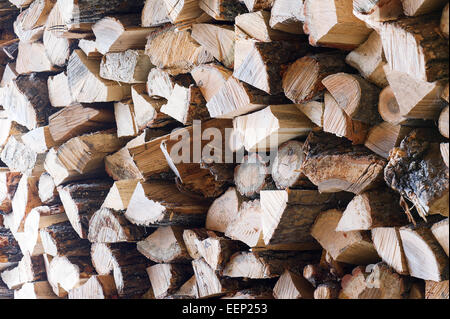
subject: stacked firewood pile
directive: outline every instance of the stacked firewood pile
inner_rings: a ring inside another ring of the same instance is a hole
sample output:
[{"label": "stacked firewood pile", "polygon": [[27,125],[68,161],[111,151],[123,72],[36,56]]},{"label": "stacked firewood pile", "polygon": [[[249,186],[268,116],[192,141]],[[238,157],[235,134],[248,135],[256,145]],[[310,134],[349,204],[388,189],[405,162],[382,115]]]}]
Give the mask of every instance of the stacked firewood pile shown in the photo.
[{"label": "stacked firewood pile", "polygon": [[417,299],[449,298],[449,170],[448,166],[449,110],[449,3],[443,0],[9,0],[0,0],[0,165],[0,298],[190,298]]}]

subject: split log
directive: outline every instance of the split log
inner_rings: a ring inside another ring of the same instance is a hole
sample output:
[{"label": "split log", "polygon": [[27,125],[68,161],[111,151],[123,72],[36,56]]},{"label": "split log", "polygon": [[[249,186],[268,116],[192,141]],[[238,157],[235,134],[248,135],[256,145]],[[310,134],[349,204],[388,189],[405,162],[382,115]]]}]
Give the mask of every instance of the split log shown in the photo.
[{"label": "split log", "polygon": [[428,83],[422,80],[414,79],[411,75],[392,70],[386,65],[384,69],[388,80],[399,106],[399,114],[407,118],[437,120],[444,105],[441,96],[445,86],[443,81],[437,81],[432,83]]},{"label": "split log", "polygon": [[102,207],[111,209],[116,211],[125,210],[128,206],[130,200],[136,186],[139,180],[118,180],[120,181],[115,181],[113,185],[110,189],[102,205]]},{"label": "split log", "polygon": [[330,93],[326,92],[324,96],[323,128],[324,132],[332,133],[339,137],[345,137],[351,141],[354,145],[363,144],[366,139],[370,125],[357,120],[353,120],[338,104],[334,97]]},{"label": "split log", "polygon": [[80,238],[87,238],[89,227],[89,221],[94,213],[100,208],[112,184],[112,182],[108,180],[94,180],[77,183],[67,184],[57,187],[60,199],[64,206],[67,217]]},{"label": "split log", "polygon": [[186,87],[175,84],[175,85],[170,95],[167,100],[167,103],[161,106],[160,111],[161,112],[166,114],[184,125],[190,125],[195,120],[205,120],[209,119],[208,109],[206,107],[206,102],[199,88],[192,84]]},{"label": "split log", "polygon": [[47,279],[45,269],[43,256],[30,257],[29,255],[24,255],[24,257],[19,261],[18,266],[8,270],[4,270],[1,274],[1,278],[3,282],[7,285],[9,289],[17,289],[27,282],[42,281]]},{"label": "split log", "polygon": [[51,135],[49,130],[49,126],[42,126],[29,131],[22,135],[21,139],[24,144],[33,151],[38,154],[42,154],[47,152],[51,148],[58,145],[53,139]]},{"label": "split log", "polygon": [[423,130],[414,130],[404,139],[398,148],[394,148],[391,152],[389,162],[385,168],[384,177],[386,182],[390,187],[399,192],[401,196],[408,199],[413,203],[421,217],[425,219],[426,215],[437,214],[448,216],[449,212],[448,207],[449,200],[448,193],[449,183],[448,185],[449,170],[439,153],[440,148],[440,144],[435,142],[434,134]]},{"label": "split log", "polygon": [[407,278],[400,276],[396,273],[384,263],[378,263],[372,267],[367,267],[365,271],[361,266],[354,269],[352,274],[345,275],[341,282],[342,288],[338,299],[404,299],[408,298],[410,284]]},{"label": "split log", "polygon": [[384,56],[381,39],[377,32],[372,32],[367,40],[356,49],[348,54],[345,60],[348,64],[358,70],[362,77],[382,88],[386,87],[388,85],[385,73],[383,68],[386,63]]},{"label": "split log", "polygon": [[261,222],[263,226],[263,238],[264,242],[269,248],[278,246],[282,249],[291,250],[304,250],[315,249],[318,247],[317,243],[310,234],[313,225],[319,214],[325,210],[345,205],[349,200],[349,196],[341,193],[336,194],[326,193],[320,193],[316,190],[304,190],[287,189],[287,190],[261,191],[261,205],[262,211]]},{"label": "split log", "polygon": [[166,6],[166,7],[170,21],[174,24],[185,21],[194,19],[198,17],[202,14],[202,10],[200,9],[198,0],[184,0],[180,2],[173,0],[163,0]]},{"label": "split log", "polygon": [[47,56],[44,44],[41,42],[25,43],[27,42],[19,42],[18,53],[16,64],[16,69],[17,73],[22,74],[28,74],[34,72],[51,72],[57,70]]},{"label": "split log", "polygon": [[255,42],[252,47],[247,50],[235,51],[242,55],[239,65],[235,66],[234,77],[271,95],[278,94],[283,92],[283,70],[293,61],[306,54],[307,45],[303,42],[297,41],[290,42],[286,41],[278,41],[274,42]]},{"label": "split log", "polygon": [[288,33],[273,29],[271,29],[270,25],[270,21],[271,15],[269,11],[257,11],[238,15],[235,19],[235,24],[239,29],[250,37],[259,41],[266,42],[286,40],[292,40],[296,38],[296,35]]},{"label": "split log", "polygon": [[403,226],[407,224],[408,220],[402,210],[400,203],[400,196],[395,192],[387,188],[378,188],[380,189],[370,190],[355,196],[350,202],[344,212],[336,228],[337,232],[348,231],[369,230],[377,227],[398,226]]},{"label": "split log", "polygon": [[135,224],[147,226],[152,225],[200,226],[203,222],[208,208],[208,201],[191,198],[185,194],[181,193],[174,184],[161,181],[152,181],[148,182],[138,182],[128,205],[125,216],[129,221]]},{"label": "split log", "polygon": [[373,243],[378,254],[386,264],[393,268],[398,273],[404,275],[408,275],[409,271],[406,259],[401,241],[400,235],[398,227],[379,227],[371,229],[372,239]]},{"label": "split log", "polygon": [[289,99],[295,103],[302,103],[316,98],[326,90],[322,82],[323,79],[332,74],[345,71],[347,67],[344,61],[344,55],[340,52],[335,52],[320,53],[315,55],[306,56],[299,59],[290,65],[283,77],[283,86],[284,92]]},{"label": "split log", "polygon": [[320,259],[320,256],[314,252],[301,252],[303,253],[279,251],[281,252],[271,251],[261,251],[259,252],[240,252],[233,255],[223,271],[223,276],[234,277],[240,277],[252,279],[265,279],[279,277],[284,273],[285,268],[294,267],[303,267],[308,261]]},{"label": "split log", "polygon": [[109,104],[101,105],[84,105],[76,103],[65,107],[50,117],[48,126],[52,139],[57,143],[61,144],[72,138],[88,133],[112,127],[114,120],[112,111],[108,108]]},{"label": "split log", "polygon": [[64,37],[59,37],[57,32],[52,31],[52,28],[58,28],[58,26],[64,25],[64,20],[61,14],[60,7],[59,5],[54,5],[47,19],[43,35],[43,43],[45,47],[45,51],[49,60],[53,65],[61,67],[65,66],[68,59],[76,44],[76,42],[72,39],[68,39]]},{"label": "split log", "polygon": [[199,252],[197,243],[200,242],[205,239],[208,238],[208,232],[206,229],[200,228],[197,228],[193,229],[185,229],[183,232],[183,238],[184,244],[188,253],[191,258],[195,260],[201,258],[201,256]]},{"label": "split log", "polygon": [[235,37],[234,28],[224,25],[225,26],[209,24],[193,24],[191,36],[195,40],[202,46],[220,62],[222,62],[224,66],[230,69],[233,69],[234,63],[234,39]]},{"label": "split log", "polygon": [[263,213],[261,207],[260,200],[256,199],[252,201],[243,202],[240,206],[236,216],[231,221],[224,232],[226,236],[232,239],[241,241],[251,247],[264,246],[263,235]]},{"label": "split log", "polygon": [[368,234],[363,231],[337,232],[336,227],[342,217],[342,212],[338,210],[332,209],[321,213],[316,219],[313,226],[311,228],[311,234],[327,251],[335,260],[352,264],[361,264],[366,265],[377,261],[380,259]]},{"label": "split log", "polygon": [[33,1],[34,0],[8,0],[17,7],[20,8],[25,8],[29,6]]},{"label": "split log", "polygon": [[300,170],[304,158],[303,147],[303,143],[295,140],[291,140],[282,144],[279,148],[272,165],[271,176],[277,188],[282,189],[313,186],[306,177]]},{"label": "split log", "polygon": [[146,87],[149,96],[162,98],[169,99],[172,93],[174,88],[177,84],[183,87],[188,87],[193,84],[192,77],[188,74],[179,74],[175,76],[170,75],[169,71],[162,69],[158,68],[154,68],[150,70],[148,75]]},{"label": "split log", "polygon": [[154,27],[162,25],[166,23],[170,22],[167,9],[165,5],[165,0],[146,0],[144,7],[142,10],[141,21],[141,25],[144,27]]},{"label": "split log", "polygon": [[425,299],[449,299],[449,280],[444,281],[440,282],[430,281],[432,280],[426,280],[425,283]]},{"label": "split log", "polygon": [[153,291],[156,299],[162,299],[166,297],[170,294],[175,293],[181,286],[188,279],[193,275],[193,271],[191,265],[175,264],[157,264],[147,268],[148,276],[150,280]]},{"label": "split log", "polygon": [[303,22],[305,18],[303,10],[304,8],[304,1],[294,1],[294,2],[287,0],[274,0],[273,6],[271,10],[271,15],[269,23],[272,29],[278,30],[289,33],[298,34],[303,34]]},{"label": "split log", "polygon": [[11,263],[18,262],[22,259],[23,255],[17,242],[14,237],[13,233],[9,230],[5,228],[0,228],[0,263]]},{"label": "split log", "polygon": [[191,75],[195,81],[196,84],[199,88],[205,100],[209,102],[212,98],[219,90],[225,83],[232,74],[231,71],[217,64],[209,63],[211,64],[200,65],[196,67],[191,71]]},{"label": "split log", "polygon": [[160,227],[144,240],[137,242],[137,250],[147,258],[157,263],[191,263],[191,258],[188,253],[183,240],[183,229],[179,227],[169,226]]},{"label": "split log", "polygon": [[195,66],[213,61],[213,56],[209,53],[193,39],[189,31],[184,30],[176,33],[174,29],[169,28],[150,35],[145,48],[145,53],[149,55],[152,64],[158,67],[166,70],[172,75],[176,75],[182,73],[189,73]]},{"label": "split log", "polygon": [[39,232],[45,254],[55,257],[58,256],[89,256],[91,245],[89,241],[85,239],[80,239],[80,237],[72,226],[70,221],[66,221],[61,223],[57,223],[41,229]]},{"label": "split log", "polygon": [[89,59],[94,59],[96,60],[101,58],[102,54],[97,50],[96,43],[95,39],[91,40],[87,39],[80,39],[78,45],[78,46],[85,54]]},{"label": "split log", "polygon": [[131,87],[128,85],[121,85],[118,83],[113,81],[102,79],[99,74],[100,70],[100,61],[92,60],[88,60],[87,56],[80,50],[75,50],[70,57],[67,68],[67,72],[69,87],[73,97],[76,101],[80,102],[91,103],[98,102],[119,101],[131,95]]},{"label": "split log", "polygon": [[46,21],[48,17],[55,2],[51,0],[40,0],[32,2],[30,6],[25,10],[20,13],[14,23],[14,31],[20,40],[24,42],[33,42],[40,39],[42,37]]},{"label": "split log", "polygon": [[280,277],[277,282],[273,289],[273,294],[276,299],[313,299],[314,289],[308,281],[304,277],[289,270],[286,270]]},{"label": "split log", "polygon": [[108,175],[116,181],[121,180],[135,180],[144,179],[143,175],[142,175],[134,161],[132,156],[126,146],[115,153],[111,155],[105,157],[105,170]]},{"label": "split log", "polygon": [[24,255],[36,256],[40,255],[44,253],[43,245],[39,237],[39,231],[41,216],[47,214],[50,209],[47,207],[39,206],[32,209],[23,220],[23,225],[22,229],[19,229],[19,232],[13,233],[18,243],[21,250]]},{"label": "split log", "polygon": [[93,214],[89,222],[88,238],[90,242],[114,243],[121,242],[136,242],[143,239],[146,235],[146,231],[145,228],[134,225],[129,222],[121,211],[105,208],[101,208]]},{"label": "split log", "polygon": [[12,172],[8,169],[0,169],[0,211],[4,213],[10,213],[12,209],[11,203],[21,178],[21,172]]},{"label": "split log", "polygon": [[394,125],[388,122],[381,122],[381,123],[372,127],[367,134],[366,141],[365,139],[364,145],[375,153],[385,158],[389,158],[389,153],[394,147],[398,147],[403,139],[410,133],[413,128],[405,126],[398,125]]},{"label": "split log", "polygon": [[[421,81],[431,82],[448,77],[449,58],[448,41],[433,30],[439,30],[440,16],[434,14],[426,17],[403,18],[392,22],[384,22],[379,33],[381,37],[384,51],[389,67],[393,70],[409,74],[411,77]],[[408,59],[404,58],[408,55]]]},{"label": "split log", "polygon": [[415,119],[407,118],[400,113],[400,107],[398,103],[395,95],[391,87],[387,85],[380,93],[378,105],[378,110],[383,120],[393,125],[416,126],[420,127],[421,126],[425,127],[429,126],[427,122],[423,120],[419,119]]},{"label": "split log", "polygon": [[11,203],[12,208],[12,212],[9,214],[4,216],[4,225],[10,229],[14,233],[23,230],[23,223],[24,219],[31,211],[34,207],[41,206],[42,204],[39,198],[37,185],[38,181],[38,177],[30,177],[26,175],[22,175]]},{"label": "split log", "polygon": [[71,105],[75,102],[71,92],[69,88],[69,84],[67,75],[63,72],[62,72],[54,76],[49,76],[48,81],[48,90],[49,98],[50,102],[53,107],[63,107]]},{"label": "split log", "polygon": [[48,281],[38,281],[36,282],[26,283],[19,289],[14,291],[14,299],[59,299],[59,297],[55,295]]},{"label": "split log", "polygon": [[438,282],[444,281],[449,279],[449,262],[448,257],[443,249],[433,235],[428,225],[422,223],[415,226],[412,225],[403,227],[399,230],[402,243],[411,276],[427,280],[432,280]]},{"label": "split log", "polygon": [[448,218],[434,224],[431,229],[433,235],[439,243],[444,250],[448,257],[449,253],[449,230],[448,226],[449,224],[449,220]]},{"label": "split log", "polygon": [[117,130],[117,135],[119,138],[124,137],[134,137],[138,135],[139,131],[137,128],[135,121],[135,117],[133,101],[131,99],[127,100],[124,100],[120,102],[116,102],[114,105],[114,114],[116,122]]},{"label": "split log", "polygon": [[330,283],[325,283],[318,286],[314,291],[314,299],[338,299],[339,289],[340,291],[340,285],[336,283],[332,282],[328,282]]},{"label": "split log", "polygon": [[91,254],[92,262],[98,274],[103,275],[113,274],[119,297],[128,298],[132,296],[141,295],[148,291],[150,287],[150,282],[147,276],[146,269],[150,264],[145,257],[138,252],[134,243],[116,243],[110,244],[98,243],[94,243],[91,248]]},{"label": "split log", "polygon": [[318,264],[310,264],[306,265],[303,269],[302,275],[314,288],[318,288],[322,284],[335,282],[339,279],[335,274],[331,273],[331,269],[326,265]]},{"label": "split log", "polygon": [[438,125],[440,133],[447,138],[449,138],[449,106],[446,106],[442,111],[439,117],[439,120]]},{"label": "split log", "polygon": [[126,143],[123,139],[118,139],[115,133],[108,133],[108,131],[101,131],[94,133],[75,137],[67,141],[56,150],[53,148],[48,151],[45,161],[44,166],[46,170],[52,177],[56,186],[71,181],[86,179],[92,177],[104,175],[104,166],[103,161],[105,156],[118,150]]},{"label": "split log", "polygon": [[200,241],[197,241],[196,243],[199,255],[205,260],[212,269],[220,274],[224,269],[226,265],[229,261],[231,256],[235,253],[244,250],[246,246],[238,242],[223,237],[217,236],[214,232],[208,231],[208,237]]},{"label": "split log", "polygon": [[117,290],[115,284],[114,277],[111,275],[94,275],[89,278],[82,286],[74,288],[70,291],[68,295],[68,299],[116,299],[118,296]]},{"label": "split log", "polygon": [[166,99],[160,99],[149,96],[146,92],[146,88],[144,84],[139,84],[137,85],[133,85],[131,94],[132,96],[134,111],[136,125],[138,130],[141,131],[148,127],[153,128],[162,127],[174,123],[174,120],[169,116],[161,112],[161,107],[166,103]]},{"label": "split log", "polygon": [[[304,13],[305,17],[304,28],[305,33],[309,35],[309,41],[312,46],[325,46],[337,48],[345,50],[351,50],[357,47],[366,40],[371,31],[364,23],[353,15],[353,2],[350,0],[332,0],[322,1],[306,0],[304,3]],[[328,9],[333,7],[333,11]],[[342,36],[344,33],[346,36]]]},{"label": "split log", "polygon": [[238,134],[242,136],[243,145],[247,151],[254,152],[258,150],[266,150],[276,148],[283,143],[294,138],[307,136],[314,126],[307,116],[298,109],[296,105],[287,104],[285,105],[272,105],[267,107],[262,110],[246,115],[239,116],[233,120],[233,130]]},{"label": "split log", "polygon": [[444,36],[445,37],[448,39],[449,37],[449,4],[447,3],[442,12],[442,14],[440,24],[440,29]]},{"label": "split log", "polygon": [[237,215],[241,205],[242,200],[238,192],[235,187],[230,187],[225,193],[216,199],[214,201],[209,208],[207,213],[206,222],[206,229],[212,230],[224,233],[226,232],[227,228]]},{"label": "split log", "polygon": [[263,92],[237,80],[235,77],[230,77],[226,82],[207,104],[207,105],[211,118],[234,118],[234,117],[258,110],[268,105],[274,105],[283,104],[286,100],[282,95],[267,95]]},{"label": "split log", "polygon": [[15,69],[15,62],[11,62],[6,65],[4,70],[0,85],[0,87],[6,87],[7,84],[12,82],[18,75],[18,74]]},{"label": "split log", "polygon": [[197,299],[199,298],[197,289],[197,285],[195,275],[193,275],[190,279],[185,282],[174,294],[165,298],[172,299]]},{"label": "split log", "polygon": [[261,190],[265,189],[266,187],[270,187],[271,183],[269,172],[266,161],[262,157],[256,153],[251,153],[250,155],[246,155],[243,160],[242,164],[236,166],[234,174],[234,182],[236,186],[236,190],[243,196],[252,198],[259,194]]},{"label": "split log", "polygon": [[124,1],[120,0],[104,1],[106,0],[76,0],[78,1],[70,0],[60,0],[57,4],[59,7],[63,18],[65,31],[71,31],[75,33],[89,32],[91,25],[108,15],[134,13],[141,13],[144,4],[143,1],[127,0]]},{"label": "split log", "polygon": [[303,147],[306,156],[301,167],[302,172],[308,177],[311,182],[318,186],[320,192],[334,192],[343,190],[357,194],[376,187],[382,182],[383,176],[383,171],[386,161],[377,155],[374,154],[364,147],[356,145],[352,146],[349,141],[334,136],[330,134],[312,131],[308,137]]},{"label": "split log", "polygon": [[200,298],[209,298],[213,297],[222,296],[227,293],[234,292],[239,290],[239,283],[234,280],[222,277],[217,276],[216,272],[206,263],[203,258],[200,258],[192,261],[192,267],[194,271],[197,285],[198,294]]},{"label": "split log", "polygon": [[89,256],[73,256],[69,257],[61,256],[53,257],[45,255],[43,256],[48,259],[46,267],[47,275],[47,279],[52,288],[54,293],[59,297],[66,297],[69,291],[82,285],[87,279],[96,274]]},{"label": "split log", "polygon": [[57,110],[51,107],[48,96],[47,81],[47,75],[38,73],[33,73],[29,75],[19,75],[4,92],[2,103],[3,106],[8,112],[10,119],[26,127],[30,130],[40,126],[44,126],[48,124],[48,117]]},{"label": "split log", "polygon": [[199,6],[203,11],[216,20],[223,21],[234,21],[236,16],[247,12],[245,5],[239,0],[199,0]]},{"label": "split log", "polygon": [[60,203],[60,201],[58,193],[52,177],[47,173],[45,172],[40,176],[38,184],[38,194],[40,199],[42,203],[48,205]]},{"label": "split log", "polygon": [[20,136],[11,136],[5,146],[4,146],[0,156],[1,160],[6,164],[11,171],[15,171],[20,172],[27,175],[36,175],[40,169],[39,164],[38,154],[24,143],[22,141]]},{"label": "split log", "polygon": [[381,22],[394,20],[403,14],[403,9],[402,5],[401,0],[389,0],[385,1],[381,0],[354,0],[353,3],[353,13],[356,17],[365,22],[371,27],[375,29],[379,28]]},{"label": "split log", "polygon": [[125,51],[116,53],[108,53],[103,56],[100,66],[100,72],[99,74],[102,78],[115,81],[119,81],[125,83],[145,83],[149,72],[152,67],[148,55],[144,54],[144,50],[129,50],[131,49]]},{"label": "split log", "polygon": [[422,15],[436,11],[442,9],[447,2],[443,0],[420,0],[416,1],[408,0],[402,0],[403,9],[406,16],[417,16]]},{"label": "split log", "polygon": [[359,76],[343,73],[337,73],[326,77],[322,81],[323,84],[331,94],[338,104],[346,113],[351,119],[360,121],[364,123],[372,125],[381,122],[382,119],[378,113],[378,101],[380,90],[374,85],[365,80]]}]

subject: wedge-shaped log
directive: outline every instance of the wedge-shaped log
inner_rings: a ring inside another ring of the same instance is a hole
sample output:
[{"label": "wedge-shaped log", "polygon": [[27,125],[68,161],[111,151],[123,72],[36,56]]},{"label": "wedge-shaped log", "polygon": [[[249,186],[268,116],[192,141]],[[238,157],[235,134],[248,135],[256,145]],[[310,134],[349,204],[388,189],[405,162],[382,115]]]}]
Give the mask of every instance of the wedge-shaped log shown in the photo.
[{"label": "wedge-shaped log", "polygon": [[80,238],[87,238],[89,227],[89,221],[94,213],[100,208],[109,190],[112,185],[112,181],[108,180],[90,180],[82,182],[67,184],[63,186],[58,186],[58,191],[60,199],[64,206],[67,217]]},{"label": "wedge-shaped log", "polygon": [[1,274],[1,278],[6,285],[7,285],[9,289],[17,289],[21,287],[24,283],[30,282],[46,280],[47,278],[44,264],[44,260],[42,256],[29,257],[29,255],[25,255],[20,261],[17,266],[13,268],[8,270],[4,270]]},{"label": "wedge-shaped log", "polygon": [[320,192],[334,192],[343,190],[357,194],[369,189],[377,187],[383,179],[383,171],[386,161],[377,155],[373,154],[366,148],[358,145],[352,146],[348,140],[336,137],[330,134],[312,131],[304,145],[304,149],[306,156],[301,167],[302,172],[318,187]]},{"label": "wedge-shaped log", "polygon": [[188,279],[193,275],[193,271],[191,265],[175,264],[157,264],[147,268],[147,273],[156,299],[163,299],[169,295],[176,292],[186,281]]},{"label": "wedge-shaped log", "polygon": [[449,230],[448,226],[449,222],[448,218],[434,224],[431,229],[434,237],[435,237],[444,250],[448,257],[449,253]]},{"label": "wedge-shaped log", "polygon": [[411,277],[414,277],[439,282],[444,281],[449,279],[449,272],[448,257],[443,249],[433,235],[429,225],[422,223],[415,226],[411,225],[403,227],[399,230],[402,243]]},{"label": "wedge-shaped log", "polygon": [[206,222],[206,229],[212,230],[224,233],[228,227],[237,215],[239,210],[241,206],[242,200],[238,192],[235,187],[230,187],[226,192],[216,199],[214,201],[209,208],[207,213]]},{"label": "wedge-shaped log", "polygon": [[345,71],[347,67],[344,61],[344,55],[340,52],[334,52],[321,53],[314,55],[306,56],[299,59],[290,65],[283,77],[283,88],[284,92],[289,99],[295,103],[302,103],[313,99],[319,96],[325,90],[325,86],[322,84],[322,80],[328,76],[335,73]]},{"label": "wedge-shaped log", "polygon": [[202,200],[194,199],[180,192],[174,184],[160,181],[150,181],[148,182],[139,182],[136,187],[126,210],[125,217],[134,224],[147,226],[152,225],[169,225],[192,226],[200,226],[204,221],[208,206],[208,201]]},{"label": "wedge-shaped log", "polygon": [[293,138],[307,136],[311,129],[315,126],[306,115],[299,110],[296,105],[288,104],[284,105],[271,105],[264,109],[250,114],[237,117],[233,120],[233,128],[236,134],[242,135],[243,145],[247,151],[251,151],[264,150],[276,148],[281,144]]},{"label": "wedge-shaped log", "polygon": [[19,183],[21,178],[21,172],[12,172],[8,169],[0,169],[0,210],[4,213],[10,213],[12,209],[11,202],[17,189]]},{"label": "wedge-shaped log", "polygon": [[104,166],[103,161],[105,156],[118,150],[125,144],[124,140],[118,139],[115,133],[108,133],[108,131],[102,131],[75,137],[67,141],[56,150],[52,147],[47,154],[44,165],[45,169],[53,178],[55,185],[59,185],[71,181],[86,179],[93,176],[100,176],[104,174]]},{"label": "wedge-shaped log", "polygon": [[385,1],[381,0],[354,0],[353,3],[353,13],[356,17],[365,22],[371,27],[375,29],[379,28],[381,22],[394,20],[403,14],[403,9],[402,5],[401,0],[389,0]]},{"label": "wedge-shaped log", "polygon": [[170,74],[175,75],[182,73],[189,73],[195,66],[213,61],[213,56],[209,53],[193,39],[189,31],[184,30],[184,31],[177,32],[172,28],[167,28],[160,31],[156,31],[149,36],[145,49],[145,53],[149,55],[152,64],[160,68],[166,69]]},{"label": "wedge-shaped log", "polygon": [[401,240],[399,231],[399,227],[376,227],[371,230],[372,238],[373,243],[378,254],[386,264],[393,268],[397,273],[404,275],[408,275],[409,271]]},{"label": "wedge-shaped log", "polygon": [[89,222],[88,238],[90,242],[114,243],[121,242],[136,242],[146,237],[146,229],[130,223],[125,217],[123,211],[119,211],[103,207],[94,213]]},{"label": "wedge-shaped log", "polygon": [[436,138],[434,133],[430,133],[425,130],[414,130],[403,140],[399,147],[392,150],[389,160],[384,172],[385,180],[390,187],[397,191],[404,197],[413,202],[420,216],[424,218],[428,215],[437,214],[448,216],[449,212],[448,207],[449,200],[448,193],[449,186],[448,181],[449,169],[445,164],[440,154],[440,144],[435,142]]},{"label": "wedge-shaped log", "polygon": [[318,247],[317,243],[310,234],[313,224],[320,213],[328,209],[345,205],[351,199],[344,193],[320,193],[316,190],[304,190],[286,189],[288,190],[261,191],[261,198],[263,238],[265,245],[294,250],[305,250],[314,249]]},{"label": "wedge-shaped log", "polygon": [[144,50],[129,50],[122,52],[113,53],[115,52],[105,54],[100,65],[100,76],[105,79],[127,83],[145,83],[149,72],[152,67],[148,55],[144,54]]},{"label": "wedge-shaped log", "polygon": [[14,23],[14,31],[17,36],[21,41],[28,42],[33,42],[40,39],[43,33],[45,24],[48,17],[55,2],[50,0],[38,0],[40,1],[35,1],[26,9],[21,12],[17,17]]},{"label": "wedge-shaped log", "polygon": [[183,240],[183,229],[175,226],[161,226],[149,236],[143,240],[137,243],[137,250],[147,258],[157,263],[188,263],[192,260],[188,253]]},{"label": "wedge-shaped log", "polygon": [[274,287],[273,294],[276,299],[313,299],[314,295],[314,288],[301,274],[297,274],[287,269],[280,277]]},{"label": "wedge-shaped log", "polygon": [[14,291],[14,299],[59,299],[59,297],[55,295],[48,281],[38,281],[36,282],[25,283],[20,289]]},{"label": "wedge-shaped log", "polygon": [[209,63],[211,64],[206,64],[195,67],[191,72],[191,74],[206,101],[209,102],[211,99],[219,90],[225,83],[232,74],[232,72],[218,64]]},{"label": "wedge-shaped log", "polygon": [[200,9],[198,0],[184,0],[180,1],[172,0],[163,0],[164,4],[165,3],[169,18],[172,23],[178,23],[197,18],[202,14],[202,10]]},{"label": "wedge-shaped log", "polygon": [[67,73],[70,90],[74,99],[79,102],[84,103],[106,102],[113,101],[119,101],[131,95],[131,88],[129,85],[121,84],[113,81],[102,79],[99,74],[100,70],[100,61],[96,60],[89,60],[82,50],[75,50],[70,57],[67,68]]},{"label": "wedge-shaped log", "polygon": [[311,234],[335,260],[356,265],[361,264],[366,265],[377,261],[380,259],[368,233],[364,231],[339,232],[335,230],[342,216],[342,211],[332,209],[321,213],[316,219],[311,229]]},{"label": "wedge-shaped log", "polygon": [[138,295],[142,295],[147,292],[150,287],[150,282],[147,277],[146,268],[151,265],[146,258],[137,251],[135,243],[114,243],[110,244],[98,243],[94,243],[91,248],[91,253],[92,263],[99,275],[106,275],[113,274],[115,283],[119,297],[127,298]]},{"label": "wedge-shaped log", "polygon": [[0,263],[12,263],[20,261],[23,255],[17,242],[14,237],[13,233],[9,230],[5,228],[1,227],[0,230]]},{"label": "wedge-shaped log", "polygon": [[275,0],[273,6],[271,10],[271,15],[269,23],[271,28],[285,32],[296,34],[303,34],[304,10],[304,1],[294,1],[294,2],[287,0]]},{"label": "wedge-shaped log", "polygon": [[118,295],[113,275],[94,275],[89,278],[84,284],[71,290],[68,295],[68,299],[117,299]]},{"label": "wedge-shaped log", "polygon": [[345,61],[351,66],[358,70],[362,77],[382,88],[388,85],[383,67],[387,63],[384,57],[381,39],[377,32],[372,32],[366,41],[347,55]]},{"label": "wedge-shaped log", "polygon": [[19,42],[18,53],[16,64],[16,71],[20,74],[28,74],[34,72],[51,72],[56,70],[52,63],[47,56],[43,42],[26,43],[28,42]]},{"label": "wedge-shaped log", "polygon": [[170,22],[164,0],[146,0],[144,7],[142,10],[141,21],[141,25],[144,27],[152,27],[159,26],[166,23]]},{"label": "wedge-shaped log", "polygon": [[309,41],[311,45],[318,46],[326,46],[349,50],[353,49],[357,47],[366,40],[371,31],[364,23],[353,15],[353,0],[330,0],[322,1],[306,0],[304,3],[304,12],[305,16],[304,29],[305,33],[309,35]]},{"label": "wedge-shaped log", "polygon": [[[390,68],[397,71],[409,74],[411,77],[422,81],[431,82],[448,77],[448,62],[449,56],[448,41],[433,30],[438,30],[440,21],[440,13],[424,17],[404,18],[391,22],[385,22],[381,27],[380,34],[385,55]],[[407,59],[403,58],[406,56],[410,57]]]},{"label": "wedge-shaped log", "polygon": [[444,105],[441,96],[444,90],[445,86],[443,81],[428,82],[416,79],[409,74],[404,73],[393,70],[387,65],[384,68],[387,79],[398,103],[400,116],[401,115],[406,118],[416,119],[437,120]]},{"label": "wedge-shaped log", "polygon": [[371,150],[375,153],[385,158],[388,158],[390,152],[394,147],[398,147],[403,139],[410,133],[413,128],[411,127],[399,125],[394,125],[388,122],[381,122],[381,123],[372,127],[367,134],[366,140],[364,144],[367,148]]},{"label": "wedge-shaped log", "polygon": [[49,76],[48,81],[48,92],[50,103],[53,107],[63,107],[68,106],[75,102],[70,91],[69,86],[68,78],[65,72],[62,72],[53,76]]}]

